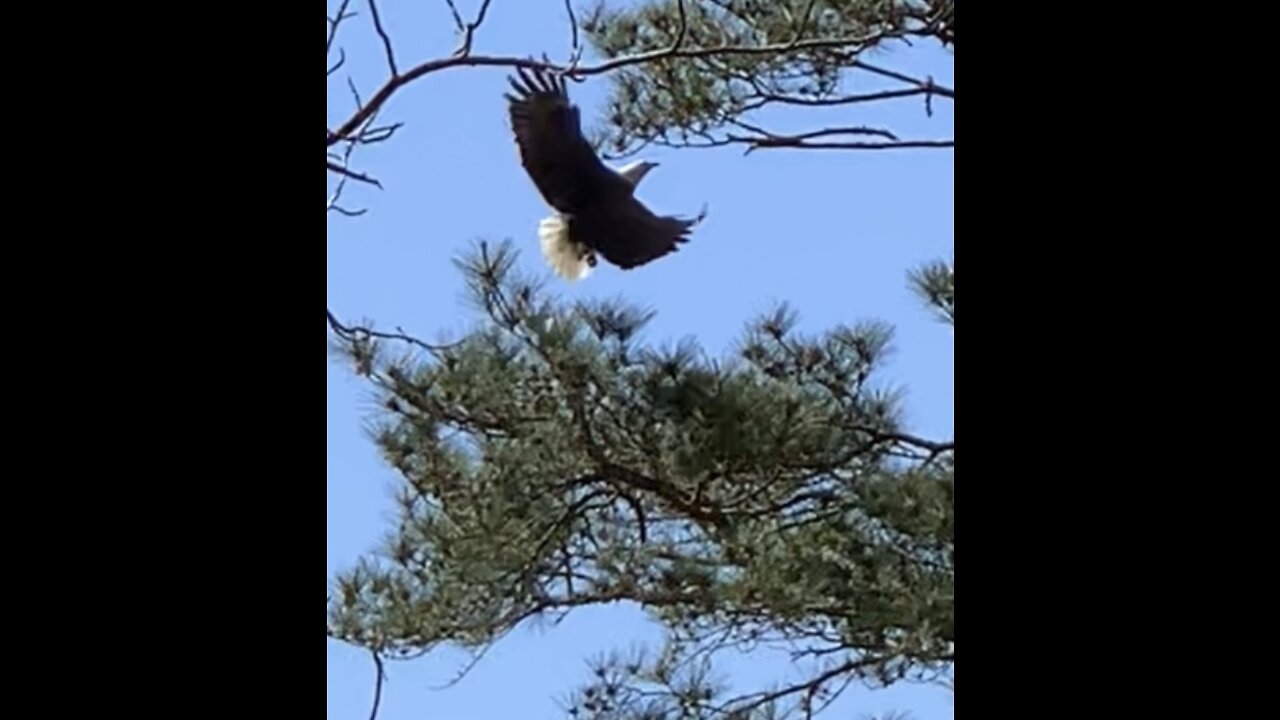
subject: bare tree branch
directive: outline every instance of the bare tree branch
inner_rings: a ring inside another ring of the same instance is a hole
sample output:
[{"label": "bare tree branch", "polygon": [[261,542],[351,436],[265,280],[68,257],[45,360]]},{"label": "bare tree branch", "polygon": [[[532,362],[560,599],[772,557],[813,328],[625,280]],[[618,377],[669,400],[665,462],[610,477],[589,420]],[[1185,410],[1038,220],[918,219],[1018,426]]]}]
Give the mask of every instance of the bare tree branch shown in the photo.
[{"label": "bare tree branch", "polygon": [[779,690],[763,694],[743,705],[734,707],[733,711],[745,717],[753,710],[762,706],[797,693],[805,693],[811,698],[816,691],[830,681],[855,672],[864,667],[870,667],[879,662],[879,658],[864,658],[866,659],[851,660],[836,666],[808,680],[785,687]]},{"label": "bare tree branch", "polygon": [[376,677],[373,703],[370,714],[369,720],[377,720],[382,692],[385,679],[385,670],[383,661],[379,653],[376,649],[371,649],[370,651],[374,661],[376,670]]},{"label": "bare tree branch", "polygon": [[383,44],[386,58],[389,67],[393,78],[399,75],[391,41],[382,24],[380,16],[375,0],[367,0],[372,17],[375,29]]},{"label": "bare tree branch", "polygon": [[931,89],[920,87],[909,88],[845,95],[828,98],[810,98],[787,95],[779,95],[762,90],[758,90],[758,96],[763,101],[789,105],[820,107],[838,106],[887,100],[924,95],[931,93]]},{"label": "bare tree branch", "polygon": [[[800,40],[798,35],[788,42],[751,46],[726,45],[700,48],[684,48],[683,44],[687,31],[687,19],[683,0],[677,3],[680,22],[674,41],[667,48],[616,58],[593,66],[581,67],[565,66],[524,57],[471,55],[471,42],[475,31],[483,21],[490,2],[485,0],[475,21],[468,24],[462,46],[450,57],[426,61],[401,74],[392,77],[358,110],[327,137],[329,145],[349,137],[399,89],[426,75],[457,67],[502,67],[549,70],[577,78],[603,74],[629,66],[648,63],[667,58],[703,58],[719,56],[766,55],[804,50],[840,48],[864,45],[880,38],[881,32],[854,37]],[[934,93],[953,98],[955,90],[857,61],[857,67],[918,86],[930,86]]]},{"label": "bare tree branch", "polygon": [[373,185],[381,189],[382,187],[379,181],[365,174],[353,171],[334,162],[331,160],[327,160],[327,169],[338,174],[355,180]]},{"label": "bare tree branch", "polygon": [[[456,67],[500,67],[550,70],[575,80],[669,58],[706,58],[794,53],[822,49],[832,50],[849,49],[854,53],[890,35],[904,35],[908,31],[879,29],[859,36],[831,38],[806,38],[816,1],[810,0],[797,23],[793,37],[785,42],[760,45],[725,45],[691,48],[685,47],[689,24],[685,0],[676,0],[677,27],[668,47],[611,59],[593,66],[578,65],[583,51],[572,0],[564,0],[571,29],[571,54],[567,65],[524,57],[472,55],[475,34],[486,19],[492,0],[483,0],[473,20],[465,22],[454,0],[445,0],[462,38],[451,56],[425,61],[402,73],[375,0],[367,0],[374,28],[382,43],[391,76],[365,103],[348,79],[357,109],[336,129],[327,129],[327,147],[340,142],[367,144],[387,140],[402,124],[373,128],[372,120],[396,91],[424,76]],[[690,147],[716,147],[731,144],[747,144],[748,152],[765,148],[857,149],[954,148],[954,140],[901,140],[890,137],[887,142],[814,142],[821,135],[837,134],[832,130],[798,136],[781,136],[757,131],[758,137],[729,136],[721,139],[702,133],[703,142],[682,145]],[[768,93],[753,80],[759,95],[759,106],[773,102],[800,105],[841,105],[919,95],[925,95],[927,113],[932,114],[931,102],[934,95],[954,99],[954,89],[936,84],[932,78],[919,79],[853,58],[851,66],[910,85],[908,89],[888,90],[833,99],[806,99]],[[343,0],[335,18],[330,18],[327,49],[331,49],[339,25],[356,14],[347,10],[351,0]],[[374,177],[354,171],[345,163],[328,165],[329,170],[349,178],[382,187]],[[327,70],[330,76],[345,63],[345,52],[340,48],[340,59]],[[865,128],[859,133],[886,136],[886,132]],[[680,145],[648,138],[646,144]],[[938,18],[917,18],[936,25]],[[346,214],[352,214],[334,205],[333,209]]]},{"label": "bare tree branch", "polygon": [[[905,140],[889,139],[884,142],[847,141],[843,142],[813,142],[811,138],[844,134],[876,135],[893,139],[893,133],[884,129],[861,127],[833,128],[815,131],[794,136],[777,135],[740,121],[733,121],[733,124],[750,128],[755,135],[740,135],[731,133],[718,137],[705,133],[689,132],[701,141],[683,140],[677,143],[663,138],[656,138],[646,141],[646,145],[674,148],[705,149],[739,145],[746,145],[745,155],[757,150],[782,148],[793,149],[861,150],[876,150],[954,148],[954,139],[934,140]],[[623,154],[605,154],[607,158],[614,160],[634,154],[642,148],[637,148]]]},{"label": "bare tree branch", "polygon": [[908,75],[874,65],[861,60],[854,60],[853,66],[871,73],[890,78],[928,90],[933,94],[954,99],[954,90],[944,86],[936,84],[931,77],[924,80],[919,80]]},{"label": "bare tree branch", "polygon": [[350,326],[341,322],[331,310],[327,309],[327,323],[337,336],[350,340],[376,338],[399,341],[415,346],[433,353],[448,350],[457,344],[432,344],[407,334],[401,326],[396,328],[397,332],[391,333],[373,330],[372,328],[361,326]]},{"label": "bare tree branch", "polygon": [[338,27],[347,19],[355,17],[355,13],[347,13],[346,10],[350,3],[350,0],[342,0],[337,15],[333,18],[328,18],[329,29],[326,48],[328,52],[331,48],[337,33]]},{"label": "bare tree branch", "polygon": [[349,90],[353,97],[357,109],[359,110],[363,109],[363,103],[359,92],[354,83],[354,81],[351,77],[347,77],[347,85]]},{"label": "bare tree branch", "polygon": [[[358,216],[364,214],[365,210],[350,210],[343,207],[339,204],[348,179],[347,175],[342,175],[327,203],[327,211],[334,211],[346,216]],[[330,153],[330,159],[340,160],[342,167],[346,167],[356,143],[349,143],[343,154]]]},{"label": "bare tree branch", "polygon": [[457,29],[460,34],[466,32],[466,25],[462,18],[461,14],[453,0],[446,0],[446,3],[450,10]]},{"label": "bare tree branch", "polygon": [[[455,51],[455,55],[469,55],[472,49],[475,33],[484,21],[489,7],[492,0],[483,0],[482,4],[477,13],[476,18],[465,26],[463,40],[461,46]],[[456,7],[454,10],[456,16]]]},{"label": "bare tree branch", "polygon": [[783,142],[762,139],[753,142],[754,147],[746,151],[749,153],[757,149],[780,148],[843,150],[884,150],[907,149],[944,148],[954,148],[954,140],[925,140],[874,142]]},{"label": "bare tree branch", "polygon": [[815,138],[843,135],[869,135],[882,137],[888,140],[895,141],[900,139],[889,130],[859,126],[829,128],[793,135],[781,135],[737,119],[733,124],[758,134],[761,138],[781,143],[794,142],[798,143]]},{"label": "bare tree branch", "polygon": [[578,23],[575,12],[572,5],[572,0],[565,0],[564,4],[571,30],[571,50],[570,67],[576,67],[581,57],[582,49],[579,36]]},{"label": "bare tree branch", "polygon": [[339,60],[332,66],[327,69],[327,77],[330,76],[339,69],[340,69],[345,62],[345,51],[340,48],[339,50],[340,56]]},{"label": "bare tree branch", "polygon": [[446,690],[455,686],[467,677],[471,672],[484,658],[495,645],[489,644],[481,648],[454,677],[444,683],[428,688],[434,691]]}]

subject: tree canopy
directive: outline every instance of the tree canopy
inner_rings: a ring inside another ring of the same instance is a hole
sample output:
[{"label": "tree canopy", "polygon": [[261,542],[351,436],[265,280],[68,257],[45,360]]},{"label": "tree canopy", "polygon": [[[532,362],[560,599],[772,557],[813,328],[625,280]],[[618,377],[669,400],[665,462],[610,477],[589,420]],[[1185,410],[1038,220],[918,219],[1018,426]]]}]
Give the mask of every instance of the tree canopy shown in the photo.
[{"label": "tree canopy", "polygon": [[[403,655],[447,641],[482,645],[529,617],[624,599],[642,604],[670,629],[670,646],[651,661],[626,659],[601,670],[601,688],[584,690],[579,706],[587,717],[663,717],[655,704],[676,703],[696,717],[718,717],[713,711],[739,712],[739,717],[773,717],[768,695],[722,702],[688,672],[720,646],[786,641],[814,659],[813,682],[794,691],[807,704],[853,676],[881,681],[941,676],[954,660],[953,443],[914,437],[900,426],[894,392],[875,383],[875,371],[891,333],[876,323],[835,328],[815,338],[794,333],[794,314],[782,307],[749,325],[734,356],[716,359],[692,342],[657,348],[638,341],[649,314],[619,301],[564,305],[515,269],[512,247],[482,245],[462,267],[487,325],[454,344],[429,348],[426,360],[391,351],[385,338],[353,330],[341,345],[356,369],[379,387],[387,414],[376,435],[385,458],[403,474],[398,527],[380,562],[370,562],[339,578],[329,624],[333,637]],[[925,293],[950,298],[948,273]],[[657,684],[669,690],[661,699],[640,689]],[[942,299],[933,305],[947,318],[952,304]]]}]

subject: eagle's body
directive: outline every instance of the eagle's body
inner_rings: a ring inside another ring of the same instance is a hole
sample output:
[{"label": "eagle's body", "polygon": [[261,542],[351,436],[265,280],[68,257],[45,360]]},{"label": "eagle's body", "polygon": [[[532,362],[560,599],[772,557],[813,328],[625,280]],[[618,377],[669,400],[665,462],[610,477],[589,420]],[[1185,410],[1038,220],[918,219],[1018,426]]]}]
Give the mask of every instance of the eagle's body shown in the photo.
[{"label": "eagle's body", "polygon": [[596,255],[623,269],[635,268],[676,250],[678,243],[688,242],[687,232],[702,220],[702,215],[688,219],[655,215],[634,197],[635,185],[657,164],[640,161],[615,171],[604,164],[581,133],[579,111],[570,102],[562,79],[544,71],[527,72],[518,68],[520,80],[509,79],[516,95],[506,94],[510,117],[522,164],[544,199],[557,213],[541,221],[538,232],[543,255],[555,273],[569,280],[582,279],[596,263]]}]

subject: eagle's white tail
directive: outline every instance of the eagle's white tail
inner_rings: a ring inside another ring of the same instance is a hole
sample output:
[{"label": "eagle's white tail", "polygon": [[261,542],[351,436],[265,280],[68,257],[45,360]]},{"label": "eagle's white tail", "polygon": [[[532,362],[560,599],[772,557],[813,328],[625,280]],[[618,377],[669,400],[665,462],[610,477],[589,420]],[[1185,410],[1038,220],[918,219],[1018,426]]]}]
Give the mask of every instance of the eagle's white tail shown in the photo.
[{"label": "eagle's white tail", "polygon": [[552,216],[540,221],[538,231],[542,254],[555,273],[565,280],[574,281],[584,279],[590,272],[594,255],[589,249],[572,241],[569,236],[569,226],[562,217]]}]

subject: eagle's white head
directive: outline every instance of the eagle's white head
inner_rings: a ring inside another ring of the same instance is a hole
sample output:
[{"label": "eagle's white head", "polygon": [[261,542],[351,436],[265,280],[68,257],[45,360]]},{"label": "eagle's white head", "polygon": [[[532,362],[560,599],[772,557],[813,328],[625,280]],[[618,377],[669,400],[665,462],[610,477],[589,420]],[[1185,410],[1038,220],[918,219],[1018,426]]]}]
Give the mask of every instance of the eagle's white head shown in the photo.
[{"label": "eagle's white head", "polygon": [[637,160],[618,169],[618,174],[625,178],[634,188],[638,184],[649,171],[658,166],[658,163],[645,160]]}]

